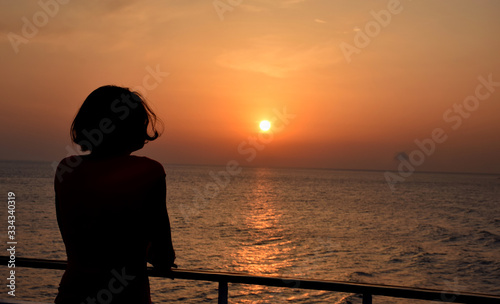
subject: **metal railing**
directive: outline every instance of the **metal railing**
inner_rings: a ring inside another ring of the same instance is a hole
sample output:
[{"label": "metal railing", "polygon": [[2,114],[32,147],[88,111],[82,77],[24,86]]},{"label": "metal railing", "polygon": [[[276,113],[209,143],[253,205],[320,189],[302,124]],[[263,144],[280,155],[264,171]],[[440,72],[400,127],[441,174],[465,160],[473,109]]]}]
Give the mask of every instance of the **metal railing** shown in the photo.
[{"label": "metal railing", "polygon": [[[173,269],[170,274],[160,273],[149,266],[148,271],[149,276],[157,277],[218,282],[218,304],[224,304],[228,303],[228,283],[262,285],[266,286],[292,288],[318,290],[362,294],[362,304],[371,304],[373,295],[400,298],[428,300],[442,302],[481,304],[500,303],[500,296],[475,293],[440,290],[384,285],[325,280],[312,280],[283,277],[279,277],[261,276],[239,273],[218,272],[180,269]],[[16,267],[23,267],[64,270],[66,267],[66,261],[24,258],[16,257],[15,261]],[[11,257],[6,256],[0,256],[0,263],[5,266]]]}]

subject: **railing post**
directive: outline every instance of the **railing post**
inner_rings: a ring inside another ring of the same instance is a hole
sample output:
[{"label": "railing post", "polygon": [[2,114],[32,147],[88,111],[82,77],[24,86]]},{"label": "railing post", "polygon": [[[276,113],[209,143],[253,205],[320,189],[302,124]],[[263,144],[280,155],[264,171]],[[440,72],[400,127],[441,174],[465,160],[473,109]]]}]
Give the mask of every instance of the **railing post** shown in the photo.
[{"label": "railing post", "polygon": [[219,281],[218,296],[218,304],[227,304],[228,302],[228,282],[226,281],[221,281],[223,280]]},{"label": "railing post", "polygon": [[362,304],[372,304],[372,295],[368,293],[364,293],[363,295]]}]

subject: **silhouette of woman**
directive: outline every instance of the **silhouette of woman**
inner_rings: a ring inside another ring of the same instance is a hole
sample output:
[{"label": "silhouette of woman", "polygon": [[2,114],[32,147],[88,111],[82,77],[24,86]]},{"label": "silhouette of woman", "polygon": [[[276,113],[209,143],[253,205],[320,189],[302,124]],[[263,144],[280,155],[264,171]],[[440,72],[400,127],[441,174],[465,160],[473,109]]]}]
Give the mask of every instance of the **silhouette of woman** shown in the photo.
[{"label": "silhouette of woman", "polygon": [[104,86],[95,90],[87,97],[76,116],[71,127],[71,139],[89,154],[67,157],[60,162],[56,172],[55,185],[57,221],[66,249],[68,264],[61,281],[55,303],[73,304],[92,303],[132,303],[136,304],[151,303],[147,267],[147,261],[162,271],[168,271],[174,266],[175,254],[172,244],[169,219],[166,207],[166,194],[165,173],[161,164],[149,158],[129,155],[143,147],[145,143],[156,139],[159,135],[156,129],[156,117],[139,93],[118,86]]}]

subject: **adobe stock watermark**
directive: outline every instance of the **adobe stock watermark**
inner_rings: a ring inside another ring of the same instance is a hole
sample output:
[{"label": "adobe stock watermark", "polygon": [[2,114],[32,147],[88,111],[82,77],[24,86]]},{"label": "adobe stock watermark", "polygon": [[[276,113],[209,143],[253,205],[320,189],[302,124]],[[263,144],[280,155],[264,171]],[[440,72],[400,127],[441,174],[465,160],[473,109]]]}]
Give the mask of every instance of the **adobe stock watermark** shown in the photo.
[{"label": "adobe stock watermark", "polygon": [[463,290],[463,286],[459,284],[459,280],[456,276],[453,281],[451,281],[445,280],[445,285],[447,289],[448,290],[442,290],[440,295],[440,299],[435,299],[435,301],[449,302],[453,302],[457,299],[457,295]]},{"label": "adobe stock watermark", "polygon": [[[83,133],[87,139],[80,143],[88,148],[95,147],[99,145],[107,134],[111,134],[115,129],[116,127],[113,123],[112,119],[109,117],[101,119],[98,127],[90,130],[83,130]],[[147,74],[143,77],[142,86],[135,86],[130,90],[138,92],[144,97],[146,97],[149,91],[154,90],[170,73],[160,71],[159,65],[156,65],[155,69],[149,66],[146,67]],[[131,110],[137,107],[138,100],[134,100],[134,96],[122,95],[120,99],[114,100],[111,104],[111,111],[116,114],[120,120],[126,119],[130,114]],[[81,163],[82,159],[77,156],[81,153],[77,151],[71,146],[66,144],[67,157],[75,155],[74,161],[71,163],[67,163],[67,165],[54,161],[51,165],[55,171],[57,179],[61,182],[65,173],[71,172]]]},{"label": "adobe stock watermark", "polygon": [[355,27],[355,34],[353,40],[353,45],[346,42],[345,41],[341,42],[339,46],[348,64],[352,61],[351,57],[355,54],[360,54],[372,41],[376,37],[381,33],[382,29],[387,27],[391,22],[394,15],[400,14],[403,10],[403,6],[399,0],[389,0],[385,9],[375,12],[373,9],[370,13],[374,20],[367,22],[363,28]]},{"label": "adobe stock watermark", "polygon": [[107,287],[102,289],[98,291],[95,297],[87,297],[85,301],[80,303],[84,304],[97,304],[95,303],[103,304],[107,304],[112,302],[114,297],[119,294],[123,292],[124,290],[129,284],[132,281],[137,277],[135,276],[126,274],[125,267],[121,268],[121,273],[114,269],[111,270],[111,274],[114,276],[109,280]]},{"label": "adobe stock watermark", "polygon": [[[238,161],[233,159],[227,162],[224,170],[218,172],[210,171],[209,175],[212,180],[204,185],[203,189],[193,188],[194,196],[191,204],[184,203],[180,206],[183,217],[186,222],[189,222],[189,218],[195,216],[210,203],[210,201],[218,196],[218,194],[228,186],[232,178],[240,174],[243,169]],[[248,165],[255,160],[259,152],[264,150],[266,146],[272,142],[274,137],[274,133],[280,133],[297,115],[287,113],[286,107],[281,111],[274,109],[273,111],[275,115],[271,120],[274,132],[260,133],[256,136],[250,136],[239,144],[237,148],[238,154],[243,157]],[[279,120],[280,125],[276,125]]]},{"label": "adobe stock watermark", "polygon": [[38,34],[41,28],[45,27],[51,19],[56,17],[60,10],[60,6],[69,3],[69,0],[41,0],[37,2],[37,3],[40,8],[41,9],[34,13],[30,19],[25,16],[21,18],[23,24],[20,31],[20,34],[12,32],[7,33],[7,37],[15,53],[17,54],[21,51],[19,48],[21,44],[26,44]]},{"label": "adobe stock watermark", "polygon": [[215,10],[220,20],[220,21],[224,21],[224,14],[228,12],[232,11],[237,7],[244,1],[242,0],[214,0],[212,3]]},{"label": "adobe stock watermark", "polygon": [[[403,154],[398,157],[399,163],[397,173],[389,171],[385,172],[384,176],[388,185],[392,191],[395,191],[395,184],[402,182],[409,177],[415,172],[415,168],[421,166],[425,162],[427,158],[433,155],[437,149],[437,145],[445,142],[449,137],[446,131],[442,128],[436,128],[431,132],[430,137],[422,140],[416,139],[414,141],[416,148],[408,154]],[[454,131],[458,130],[462,125],[464,120],[470,118],[474,112],[478,110],[480,106],[480,101],[487,101],[495,91],[497,87],[500,87],[500,82],[494,82],[492,72],[487,77],[479,76],[477,78],[479,82],[476,86],[474,93],[468,96],[460,103],[456,103],[445,111],[442,116],[445,123],[451,124],[450,128]]]},{"label": "adobe stock watermark", "polygon": [[7,294],[14,297],[16,296],[15,291],[16,293],[16,247],[17,243],[16,236],[16,194],[13,192],[7,192],[7,206],[6,210],[7,214],[7,241],[6,243],[7,247],[6,251],[8,252],[9,258],[7,265],[9,269],[7,280],[8,285],[6,285],[9,290]]}]

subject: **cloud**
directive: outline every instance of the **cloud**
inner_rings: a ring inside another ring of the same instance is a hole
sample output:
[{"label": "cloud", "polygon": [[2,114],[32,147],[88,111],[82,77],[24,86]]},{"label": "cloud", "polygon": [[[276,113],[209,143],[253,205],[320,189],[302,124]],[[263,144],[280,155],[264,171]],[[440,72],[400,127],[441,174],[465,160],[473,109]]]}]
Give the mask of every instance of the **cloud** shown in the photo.
[{"label": "cloud", "polygon": [[299,4],[309,0],[276,0],[272,1],[266,0],[255,0],[251,1],[247,0],[237,7],[250,12],[257,13],[269,11],[276,9],[282,9],[295,8]]},{"label": "cloud", "polygon": [[278,3],[282,6],[289,6],[304,2],[309,1],[307,0],[283,0],[279,1],[275,1]]},{"label": "cloud", "polygon": [[338,62],[342,59],[337,49],[334,45],[327,44],[323,45],[307,45],[295,46],[271,36],[267,36],[251,40],[249,47],[237,50],[229,51],[217,57],[216,62],[221,66],[233,69],[254,72],[263,73],[269,76],[281,78],[289,76],[291,73],[311,68],[324,67]]},{"label": "cloud", "polygon": [[314,19],[315,22],[324,24],[327,23],[327,22],[321,19]]},{"label": "cloud", "polygon": [[242,9],[248,12],[253,13],[258,13],[267,11],[268,9],[265,8],[261,6],[256,5],[244,4],[243,4],[239,7]]},{"label": "cloud", "polygon": [[[67,4],[60,5],[56,11],[43,26],[36,27],[37,33],[25,43],[21,44],[19,49],[38,48],[45,50],[79,52],[83,50],[95,53],[105,53],[138,49],[147,45],[156,45],[162,42],[171,23],[197,18],[204,13],[206,6],[199,3],[188,3],[188,1],[149,3],[145,3],[138,0],[117,0],[106,2],[92,0],[90,5],[86,2],[71,1]],[[0,44],[6,45],[7,54],[14,54],[10,45],[11,43],[7,35],[10,31],[18,35],[23,35],[22,29],[24,25],[23,17],[30,21],[37,12],[43,12],[42,8],[34,2],[29,6],[22,0],[22,2],[13,6],[13,13],[0,12]]]}]

